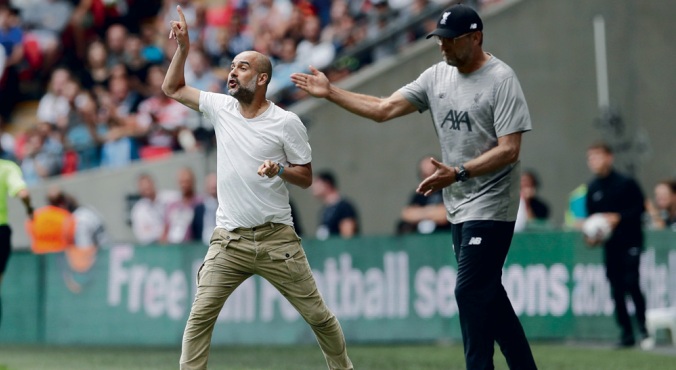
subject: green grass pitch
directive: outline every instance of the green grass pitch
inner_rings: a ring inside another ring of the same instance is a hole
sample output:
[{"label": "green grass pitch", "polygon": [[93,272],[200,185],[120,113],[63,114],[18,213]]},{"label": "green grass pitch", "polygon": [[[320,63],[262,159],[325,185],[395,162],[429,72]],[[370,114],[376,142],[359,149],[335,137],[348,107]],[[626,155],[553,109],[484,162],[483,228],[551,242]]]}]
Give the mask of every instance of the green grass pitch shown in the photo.
[{"label": "green grass pitch", "polygon": [[[0,370],[151,370],[178,369],[179,348],[147,348],[71,346],[66,347],[2,345],[0,349]],[[646,353],[638,349],[616,350],[606,346],[588,345],[535,344],[532,348],[539,368],[545,370],[676,370],[676,351],[663,348]],[[457,345],[348,345],[348,351],[356,369],[373,370],[464,370],[462,346]],[[319,346],[243,346],[239,347],[213,347],[209,362],[209,369],[248,370],[292,370],[327,369]],[[508,369],[497,346],[495,359],[496,369]]]}]

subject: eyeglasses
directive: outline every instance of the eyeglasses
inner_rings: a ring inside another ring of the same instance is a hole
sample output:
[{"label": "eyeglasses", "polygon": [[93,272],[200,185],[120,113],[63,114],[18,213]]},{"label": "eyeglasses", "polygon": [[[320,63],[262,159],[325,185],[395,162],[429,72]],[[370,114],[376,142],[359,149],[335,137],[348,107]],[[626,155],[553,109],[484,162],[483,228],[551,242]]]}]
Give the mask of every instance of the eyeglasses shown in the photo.
[{"label": "eyeglasses", "polygon": [[436,35],[434,35],[434,38],[436,42],[438,45],[442,45],[443,41],[446,40],[452,41],[453,45],[455,45],[456,41],[467,36],[472,34],[472,32],[453,38],[447,38]]}]

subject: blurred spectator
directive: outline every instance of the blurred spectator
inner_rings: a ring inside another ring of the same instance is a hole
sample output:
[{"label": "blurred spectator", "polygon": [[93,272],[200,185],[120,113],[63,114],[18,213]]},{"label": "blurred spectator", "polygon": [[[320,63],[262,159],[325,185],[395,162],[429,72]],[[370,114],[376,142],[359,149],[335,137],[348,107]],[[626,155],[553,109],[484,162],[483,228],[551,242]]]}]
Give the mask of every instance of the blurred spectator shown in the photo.
[{"label": "blurred spectator", "polygon": [[359,224],[358,215],[356,209],[351,202],[343,198],[339,192],[335,177],[330,171],[322,171],[317,174],[311,187],[314,196],[323,202],[323,206],[320,215],[320,222],[315,236],[322,241],[333,236],[339,236],[343,238],[351,238],[359,233]]},{"label": "blurred spectator", "polygon": [[564,228],[577,230],[581,229],[583,223],[588,215],[586,207],[587,184],[581,184],[570,193],[568,197],[567,208],[564,217]]},{"label": "blurred spectator", "polygon": [[289,38],[293,39],[296,43],[300,42],[303,38],[303,25],[307,16],[311,16],[313,14],[312,9],[307,10],[300,4],[298,4],[292,8],[288,21],[286,25],[286,30],[280,38]]},{"label": "blurred spectator", "polygon": [[0,159],[8,160],[16,162],[17,160],[15,153],[15,139],[13,135],[9,133],[5,130],[3,125],[0,125]]},{"label": "blurred spectator", "polygon": [[297,59],[301,61],[306,65],[311,65],[318,69],[323,69],[329,66],[333,61],[337,52],[331,41],[323,41],[320,39],[321,31],[319,19],[315,16],[310,16],[305,18],[303,26],[303,40],[298,44],[296,53]]},{"label": "blurred spectator", "polygon": [[204,51],[209,60],[210,64],[217,68],[229,68],[230,65],[234,57],[230,51],[230,46],[232,38],[231,32],[228,28],[224,27],[210,27],[205,30],[204,43]]},{"label": "blurred spectator", "polygon": [[273,100],[281,103],[279,104],[289,103],[289,99],[296,89],[290,78],[291,74],[295,72],[309,72],[307,64],[297,59],[296,48],[296,41],[288,37],[281,40],[280,50],[274,64],[272,76],[268,89],[268,97]]},{"label": "blurred spectator", "polygon": [[[439,9],[439,3],[431,0],[413,0],[409,6],[407,11],[402,12],[401,16],[405,19],[413,18],[424,12],[433,9]],[[436,13],[435,12],[416,26],[409,32],[408,39],[411,41],[424,37],[435,29],[437,21]]]},{"label": "blurred spectator", "polygon": [[[375,39],[396,25],[399,17],[398,12],[390,7],[388,0],[370,0],[373,6],[368,15],[368,23],[367,39]],[[372,49],[371,56],[373,62],[378,61],[386,57],[396,54],[405,41],[404,34],[402,33],[391,38],[384,40]]]},{"label": "blurred spectator", "polygon": [[[254,37],[250,30],[247,27],[245,20],[240,14],[236,12],[231,20],[228,29],[229,38],[228,51],[229,55],[233,57],[241,52],[253,49],[254,41]],[[230,62],[226,65],[219,65],[222,67],[230,68]]]},{"label": "blurred spectator", "polygon": [[107,121],[107,126],[106,131],[102,139],[103,141],[101,148],[101,160],[100,164],[102,168],[121,168],[127,166],[133,161],[139,158],[138,148],[135,139],[129,135],[130,131],[128,127],[124,126],[124,122],[114,116],[110,116]]},{"label": "blurred spectator", "polygon": [[140,103],[137,118],[137,135],[142,137],[146,141],[144,147],[141,148],[141,158],[148,158],[148,153],[166,153],[179,148],[178,139],[178,135],[180,131],[186,129],[186,122],[190,114],[189,109],[176,101],[167,97],[162,91],[161,87],[164,80],[164,70],[158,66],[154,66],[149,69],[147,85],[152,95]]},{"label": "blurred spectator", "polygon": [[196,194],[195,187],[195,179],[193,171],[189,167],[180,168],[177,174],[178,185],[181,195],[180,199],[173,201],[168,204],[164,215],[165,227],[161,241],[165,243],[170,243],[174,244],[196,240],[201,240],[202,235],[193,235],[191,227],[195,212],[195,208],[203,200]]},{"label": "blurred spectator", "polygon": [[125,120],[128,125],[135,125],[135,115],[143,98],[139,93],[131,88],[131,82],[129,76],[125,75],[126,76],[120,76],[112,77],[108,85],[108,93],[99,95],[109,97],[109,101],[102,102],[103,107],[108,109],[111,113],[121,120]]},{"label": "blurred spectator", "polygon": [[[425,196],[414,191],[408,205],[402,209],[401,218],[396,231],[398,235],[412,233],[429,234],[435,232],[450,231],[451,226],[447,218],[447,211],[443,202],[442,192],[435,192],[428,196]],[[436,168],[429,159],[430,157],[426,156],[418,163],[418,179],[421,181],[432,175],[436,170]]]},{"label": "blurred spectator", "polygon": [[217,76],[214,73],[207,57],[202,50],[195,48],[191,50],[186,64],[185,73],[186,84],[194,87],[202,91],[213,92],[219,93],[223,92],[223,81]]},{"label": "blurred spectator", "polygon": [[100,213],[91,207],[80,204],[71,194],[63,194],[65,201],[64,207],[72,214],[75,223],[73,243],[73,248],[66,249],[66,256],[70,266],[75,272],[85,272],[92,266],[98,249],[111,241],[106,231],[104,220]]},{"label": "blurred spectator", "polygon": [[[16,6],[21,9],[21,16],[26,33],[24,44],[26,45],[29,63],[34,64],[32,67],[37,68],[41,68],[43,73],[51,71],[52,66],[57,62],[61,54],[60,43],[61,45],[61,34],[65,30],[73,11],[73,5],[70,1],[64,0],[45,0],[41,1],[15,1]],[[37,53],[30,51],[35,46]]]},{"label": "blurred spectator", "polygon": [[23,172],[26,183],[30,185],[34,185],[39,183],[45,178],[56,175],[60,173],[62,162],[61,158],[62,146],[59,150],[60,143],[53,143],[55,137],[50,133],[54,130],[47,124],[41,124],[37,127],[29,130],[26,135],[21,162],[21,168]]},{"label": "blurred spectator", "polygon": [[143,54],[143,44],[141,38],[136,35],[130,35],[126,39],[123,60],[125,67],[128,72],[132,88],[137,91],[143,91],[143,84],[146,80],[148,71],[150,64]]},{"label": "blurred spectator", "polygon": [[18,100],[20,94],[19,83],[19,64],[24,59],[23,34],[18,15],[18,9],[9,7],[6,5],[0,5],[0,45],[4,50],[4,70],[0,79],[0,111],[0,120],[8,122],[13,109]]},{"label": "blurred spectator", "polygon": [[95,93],[98,93],[105,89],[108,83],[111,73],[111,67],[113,66],[108,64],[108,52],[104,44],[99,41],[94,41],[88,45],[87,49],[86,68],[80,72],[80,80],[84,89],[91,90]]},{"label": "blurred spectator", "polygon": [[128,79],[125,75],[124,77],[113,77],[110,82],[110,93],[106,93],[99,96],[99,100],[102,107],[100,120],[107,123],[101,135],[102,144],[101,151],[101,167],[117,168],[125,166],[134,160],[139,159],[138,146],[133,136],[135,124],[135,112],[140,101],[140,96],[133,91],[129,91]]},{"label": "blurred spectator", "polygon": [[322,40],[326,40],[331,41],[336,48],[340,51],[343,47],[354,45],[353,38],[356,24],[355,19],[350,14],[348,8],[348,3],[344,0],[334,0],[331,5],[330,20],[328,24],[323,29],[321,35]]},{"label": "blurred spectator", "polygon": [[37,254],[54,253],[62,252],[71,247],[74,242],[75,226],[75,220],[72,214],[67,209],[67,201],[62,191],[57,187],[50,187],[47,192],[47,201],[48,205],[41,207],[35,210],[33,218],[26,223],[27,232],[31,241],[31,248],[33,252]]},{"label": "blurred spectator", "polygon": [[40,99],[37,111],[37,117],[39,121],[51,124],[56,125],[60,118],[67,116],[70,110],[69,102],[65,95],[65,90],[68,83],[72,79],[71,72],[65,67],[55,68],[51,75],[46,94]]},{"label": "blurred spectator", "polygon": [[132,207],[130,216],[132,229],[134,236],[139,243],[145,245],[158,242],[162,236],[164,231],[164,217],[167,204],[178,198],[173,192],[165,191],[157,192],[154,180],[149,174],[143,173],[137,179],[137,188],[140,198]]},{"label": "blurred spectator", "polygon": [[208,173],[204,180],[205,193],[200,203],[195,206],[193,220],[191,225],[193,238],[201,240],[203,244],[208,245],[211,237],[216,226],[216,212],[218,208],[217,191],[217,178],[215,173]]},{"label": "blurred spectator", "polygon": [[548,227],[547,223],[549,216],[549,206],[538,196],[537,192],[540,186],[540,182],[537,176],[533,171],[526,170],[522,172],[520,182],[520,200],[519,209],[515,226],[515,231],[535,230]]},{"label": "blurred spectator", "polygon": [[[142,22],[140,26],[140,37],[142,44],[141,54],[150,64],[157,64],[162,62],[164,58],[160,40],[162,37],[161,33],[153,19],[149,19]],[[146,81],[144,79],[140,81]]]},{"label": "blurred spectator", "polygon": [[247,20],[248,26],[254,33],[254,38],[258,39],[261,34],[269,31],[273,39],[278,39],[284,35],[287,29],[288,22],[291,17],[292,7],[291,1],[287,0],[252,0],[248,7],[248,15]]},{"label": "blurred spectator", "polygon": [[126,45],[128,38],[128,32],[125,26],[121,24],[112,24],[106,31],[105,47],[107,52],[105,64],[109,69],[118,64],[124,64],[126,61],[126,57],[125,53],[126,49]]},{"label": "blurred spectator", "polygon": [[654,228],[659,229],[669,229],[676,232],[676,180],[665,180],[658,182],[654,189],[655,208],[655,212],[652,216]]},{"label": "blurred spectator", "polygon": [[[106,129],[105,125],[99,122],[97,102],[91,94],[85,92],[78,96],[68,116],[68,122],[65,128],[65,135],[64,146],[66,150],[66,159],[68,159],[68,155],[75,155],[77,162],[74,169],[64,165],[62,173],[69,173],[98,167],[100,163],[100,145],[102,144]],[[75,85],[74,81],[71,84]]]},{"label": "blurred spectator", "polygon": [[74,246],[79,249],[85,249],[93,247],[98,248],[110,241],[109,236],[106,231],[103,218],[100,213],[90,206],[83,205],[74,197],[70,194],[64,194],[66,203],[66,209],[72,213],[76,222]]}]

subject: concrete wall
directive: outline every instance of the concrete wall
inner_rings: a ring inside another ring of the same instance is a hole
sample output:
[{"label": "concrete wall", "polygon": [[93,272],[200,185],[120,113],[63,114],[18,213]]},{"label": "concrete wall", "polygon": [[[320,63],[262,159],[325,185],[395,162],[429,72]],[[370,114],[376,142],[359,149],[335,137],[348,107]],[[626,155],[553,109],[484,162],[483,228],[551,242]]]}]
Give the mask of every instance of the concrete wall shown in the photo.
[{"label": "concrete wall", "polygon": [[[31,194],[35,208],[46,205],[46,193],[48,188],[55,185],[60,187],[64,191],[73,195],[81,204],[91,206],[103,215],[112,240],[116,242],[130,242],[134,240],[131,230],[127,223],[128,210],[126,200],[127,195],[137,193],[136,181],[139,174],[148,173],[155,179],[157,190],[169,190],[178,191],[177,179],[176,175],[179,168],[189,166],[195,173],[198,191],[203,189],[203,179],[209,168],[214,168],[202,153],[181,153],[166,159],[148,162],[139,162],[125,168],[116,170],[93,170],[74,176],[50,180],[40,186],[32,187]],[[30,244],[24,231],[25,215],[22,204],[17,199],[10,199],[10,225],[14,231],[12,237],[14,247],[25,248]]]},{"label": "concrete wall", "polygon": [[[647,194],[651,193],[655,182],[669,176],[676,176],[676,128],[670,120],[676,111],[673,101],[676,83],[676,72],[666,64],[676,59],[676,48],[670,37],[676,33],[676,8],[670,0],[629,1],[607,0],[572,1],[552,0],[504,1],[504,7],[483,14],[485,26],[484,49],[506,62],[516,71],[529,104],[534,130],[524,136],[522,155],[523,168],[532,168],[539,172],[543,185],[541,193],[551,206],[555,224],[560,226],[568,192],[591,177],[585,163],[585,149],[594,140],[603,138],[620,147],[618,161],[621,168],[634,168]],[[400,211],[417,185],[416,163],[422,156],[439,154],[439,145],[428,113],[410,115],[387,123],[377,124],[348,113],[323,100],[309,99],[291,108],[306,122],[313,150],[313,170],[330,169],[336,173],[341,191],[358,205],[364,234],[386,234],[392,232]],[[125,194],[135,189],[135,176],[143,169],[157,176],[160,187],[175,188],[175,170],[185,163],[195,168],[200,180],[206,168],[213,168],[212,160],[193,154],[157,164],[140,164],[116,173],[93,173],[60,180],[85,203],[89,203],[108,215],[109,227],[119,241],[132,237],[124,222],[122,202]],[[362,93],[385,96],[414,79],[429,66],[441,59],[435,42],[423,40],[394,58],[379,63],[342,82],[340,86]],[[625,125],[623,131],[614,127],[603,129],[595,125],[599,117],[597,98],[592,19],[603,14],[606,24],[611,106],[621,114]],[[310,235],[316,226],[320,204],[309,191],[291,187],[292,198],[298,207],[302,226]],[[22,221],[19,203],[13,201],[11,211],[12,226]],[[41,187],[34,192],[38,205],[45,196]],[[16,244],[23,242],[22,233],[15,233]]]}]

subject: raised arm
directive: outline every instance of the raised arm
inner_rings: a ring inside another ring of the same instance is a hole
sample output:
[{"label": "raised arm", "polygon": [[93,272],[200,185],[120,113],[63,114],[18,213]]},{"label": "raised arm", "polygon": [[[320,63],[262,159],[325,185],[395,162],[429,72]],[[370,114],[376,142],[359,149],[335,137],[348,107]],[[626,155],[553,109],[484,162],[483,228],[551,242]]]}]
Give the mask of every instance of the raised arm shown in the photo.
[{"label": "raised arm", "polygon": [[305,91],[315,97],[324,98],[353,113],[373,120],[377,122],[383,122],[417,111],[416,107],[408,101],[398,92],[393,93],[390,97],[383,98],[351,92],[337,87],[330,83],[326,75],[310,65],[310,70],[312,74],[298,73],[291,74],[291,81],[299,88]]},{"label": "raised arm", "polygon": [[178,47],[171,62],[165,77],[162,87],[163,92],[169,97],[194,110],[199,111],[199,104],[200,90],[186,85],[184,75],[185,64],[190,48],[187,25],[184,15],[180,6],[176,6],[180,21],[171,21],[171,31],[169,37],[174,39],[178,42]]}]

